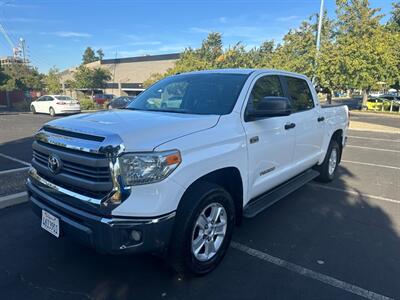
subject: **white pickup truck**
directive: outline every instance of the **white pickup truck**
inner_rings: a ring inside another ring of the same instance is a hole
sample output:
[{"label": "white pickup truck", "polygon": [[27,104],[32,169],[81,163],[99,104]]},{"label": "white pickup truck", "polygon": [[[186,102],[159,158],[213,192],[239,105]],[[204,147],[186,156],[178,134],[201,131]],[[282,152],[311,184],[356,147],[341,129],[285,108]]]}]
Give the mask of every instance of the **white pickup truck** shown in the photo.
[{"label": "white pickup truck", "polygon": [[77,115],[51,121],[37,132],[33,146],[33,158],[27,186],[33,209],[41,218],[41,226],[56,237],[69,236],[104,253],[129,253],[142,252],[163,253],[178,271],[198,274],[204,274],[214,269],[227,251],[235,224],[239,224],[243,217],[253,217],[301,186],[314,179],[327,182],[334,178],[345,143],[349,119],[347,106],[321,107],[316,92],[309,79],[302,75],[274,70],[227,69],[178,74],[159,81],[141,94],[125,109]]}]

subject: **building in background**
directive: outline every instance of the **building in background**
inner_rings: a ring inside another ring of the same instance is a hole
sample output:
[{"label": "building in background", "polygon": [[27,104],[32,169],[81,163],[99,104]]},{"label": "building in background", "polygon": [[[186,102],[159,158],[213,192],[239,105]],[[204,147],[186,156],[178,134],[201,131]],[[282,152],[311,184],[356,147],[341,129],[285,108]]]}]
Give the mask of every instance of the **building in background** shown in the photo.
[{"label": "building in background", "polygon": [[[165,73],[170,68],[174,67],[175,63],[181,54],[178,53],[171,53],[173,54],[150,55],[145,56],[111,59],[106,59],[87,64],[86,66],[90,68],[102,68],[107,69],[110,71],[112,79],[107,83],[107,87],[102,92],[106,94],[113,94],[117,96],[130,95],[136,95],[144,90],[143,84],[152,74],[161,73]],[[64,92],[74,97],[81,91],[78,90],[71,90],[65,82],[69,80],[73,79],[73,74],[77,67],[74,67],[61,72],[61,81]]]},{"label": "building in background", "polygon": [[23,59],[18,57],[12,56],[3,56],[5,57],[0,57],[0,66],[7,66],[15,64],[22,64],[24,63]]}]

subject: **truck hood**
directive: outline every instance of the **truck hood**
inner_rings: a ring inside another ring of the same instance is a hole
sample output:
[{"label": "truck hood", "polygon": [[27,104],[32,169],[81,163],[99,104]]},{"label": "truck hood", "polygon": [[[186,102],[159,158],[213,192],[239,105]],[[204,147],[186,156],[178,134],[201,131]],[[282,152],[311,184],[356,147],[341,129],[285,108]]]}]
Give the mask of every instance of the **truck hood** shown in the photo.
[{"label": "truck hood", "polygon": [[52,121],[47,124],[48,125],[72,131],[89,134],[107,136],[107,134],[119,135],[123,142],[127,151],[151,151],[159,145],[177,138],[196,132],[210,128],[216,125],[219,119],[219,115],[200,115],[145,111],[123,110],[117,110],[113,111],[105,111],[87,114],[81,114],[63,118]]}]

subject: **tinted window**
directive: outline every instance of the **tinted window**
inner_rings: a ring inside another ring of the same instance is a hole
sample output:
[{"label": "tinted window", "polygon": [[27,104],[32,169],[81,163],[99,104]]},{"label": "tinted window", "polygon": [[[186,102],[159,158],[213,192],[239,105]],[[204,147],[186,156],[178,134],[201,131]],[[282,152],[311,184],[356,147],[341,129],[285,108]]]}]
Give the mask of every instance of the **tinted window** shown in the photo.
[{"label": "tinted window", "polygon": [[308,85],[306,81],[302,79],[293,77],[286,77],[288,92],[291,103],[292,108],[294,112],[308,110],[314,107],[314,104],[312,95]]},{"label": "tinted window", "polygon": [[274,75],[270,76],[265,76],[258,79],[254,85],[247,105],[247,109],[252,108],[250,109],[256,110],[258,109],[258,105],[260,102],[260,100],[266,97],[282,97],[284,96],[282,87],[278,76]]},{"label": "tinted window", "polygon": [[162,111],[195,114],[212,114],[221,115],[230,113],[235,105],[238,96],[246,80],[248,75],[244,74],[202,73],[204,74],[185,74],[172,76],[158,82],[137,96],[134,101],[127,106],[131,109],[153,111]]},{"label": "tinted window", "polygon": [[71,97],[67,96],[56,96],[56,99],[61,100],[73,100]]}]

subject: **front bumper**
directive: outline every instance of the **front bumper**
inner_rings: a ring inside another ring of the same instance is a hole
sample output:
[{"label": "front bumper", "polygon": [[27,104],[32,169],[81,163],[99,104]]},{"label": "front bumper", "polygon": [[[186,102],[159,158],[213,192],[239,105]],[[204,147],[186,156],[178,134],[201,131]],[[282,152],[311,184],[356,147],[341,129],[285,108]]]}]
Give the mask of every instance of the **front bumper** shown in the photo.
[{"label": "front bumper", "polygon": [[[151,218],[105,217],[81,210],[46,194],[39,188],[34,185],[29,178],[27,182],[28,195],[34,212],[40,217],[43,209],[60,219],[60,236],[68,236],[85,245],[93,248],[102,253],[116,254],[150,252],[159,252],[167,248],[170,238],[174,223],[175,212],[170,213],[159,217]],[[137,232],[132,235],[132,231]],[[136,237],[140,236],[139,241]]]}]

